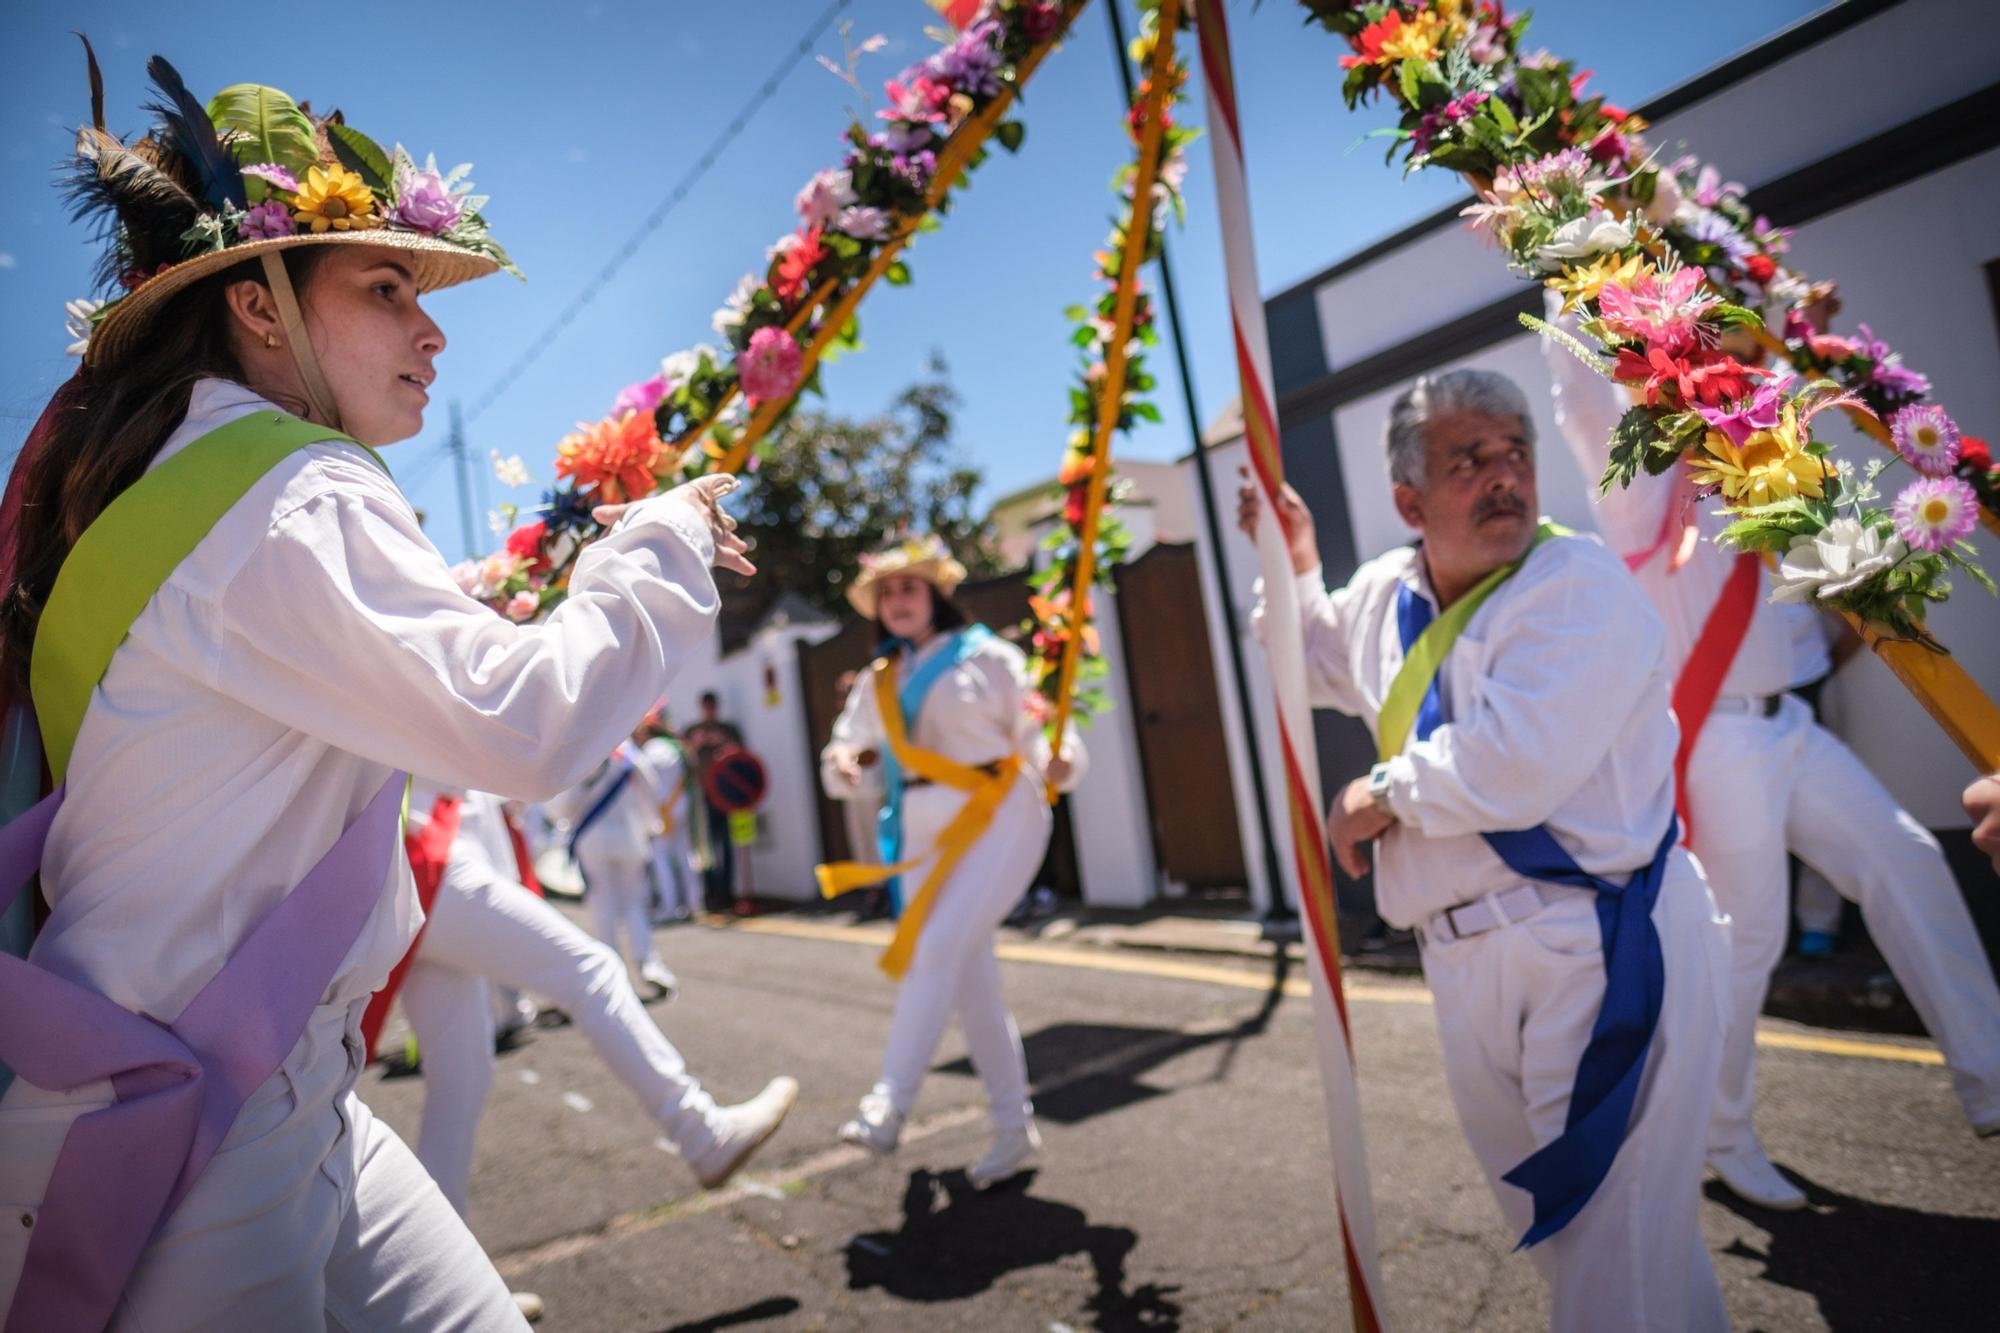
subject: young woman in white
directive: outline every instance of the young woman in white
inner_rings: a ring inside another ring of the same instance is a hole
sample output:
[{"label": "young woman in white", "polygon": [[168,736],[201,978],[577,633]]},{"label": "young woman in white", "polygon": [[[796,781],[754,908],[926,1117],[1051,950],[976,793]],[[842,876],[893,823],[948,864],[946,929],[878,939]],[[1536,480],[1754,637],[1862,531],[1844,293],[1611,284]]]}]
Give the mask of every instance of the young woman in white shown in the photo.
[{"label": "young woman in white", "polygon": [[[894,1149],[946,1025],[955,1013],[988,1094],[995,1140],[991,1151],[967,1173],[982,1188],[1021,1172],[1039,1151],[1020,1036],[1003,1002],[994,945],[999,925],[1032,884],[1050,837],[1049,783],[1066,790],[1081,778],[1086,754],[1074,731],[1065,739],[1062,757],[1053,759],[1027,684],[1023,652],[967,620],[950,598],[966,573],[935,538],[905,544],[867,560],[848,592],[853,606],[880,627],[893,680],[902,687],[920,672],[931,678],[910,725],[908,700],[901,703],[910,743],[964,766],[989,771],[1017,761],[1020,769],[992,819],[938,887],[898,991],[878,1081],[839,1133],[842,1139],[885,1153]],[[878,700],[877,672],[873,668],[857,678],[822,756],[822,781],[830,797],[847,800],[862,791],[892,751]],[[958,790],[904,774],[901,801],[902,846],[884,861],[924,859],[900,879],[905,911],[930,873],[939,836],[969,798]]]},{"label": "young woman in white", "polygon": [[[29,962],[161,1024],[170,1024],[400,769],[536,800],[576,783],[637,722],[713,624],[718,602],[709,566],[750,567],[717,502],[729,483],[707,480],[628,507],[576,564],[567,602],[540,625],[513,624],[464,595],[389,475],[360,445],[387,446],[418,434],[447,339],[419,300],[428,291],[496,271],[493,251],[391,215],[391,201],[330,160],[273,202],[263,240],[214,199],[245,196],[196,99],[172,91],[155,73],[179,113],[138,160],[100,127],[85,127],[84,190],[108,215],[130,291],[97,320],[81,370],[23,451],[5,526],[10,581],[0,611],[0,660],[20,727],[37,624],[69,549],[115,495],[222,425],[276,406],[325,428],[324,440],[289,453],[235,502],[146,602],[89,697],[68,767],[67,797],[48,834],[39,885],[50,910]],[[122,1287],[113,1327],[148,1330],[517,1328],[522,1321],[491,1263],[408,1149],[352,1093],[361,1065],[360,1014],[420,925],[407,860],[397,851],[357,938],[283,1064],[248,1098],[211,1161],[153,1235]],[[47,1091],[17,1076],[0,1104],[0,1306],[10,1302],[62,1142],[76,1120],[124,1094],[108,1083]],[[145,174],[166,157],[199,194]],[[203,225],[225,246],[205,250]]]}]

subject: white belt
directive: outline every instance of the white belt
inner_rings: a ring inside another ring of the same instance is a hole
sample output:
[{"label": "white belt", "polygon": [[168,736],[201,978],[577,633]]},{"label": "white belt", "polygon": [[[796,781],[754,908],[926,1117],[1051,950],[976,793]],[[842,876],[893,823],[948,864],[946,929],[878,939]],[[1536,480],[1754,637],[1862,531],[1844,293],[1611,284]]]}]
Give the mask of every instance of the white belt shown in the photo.
[{"label": "white belt", "polygon": [[1441,943],[1474,936],[1527,919],[1555,902],[1588,891],[1562,886],[1531,883],[1521,884],[1436,913],[1418,926],[1418,932],[1424,943]]},{"label": "white belt", "polygon": [[1775,716],[1781,709],[1783,694],[1753,696],[1725,696],[1716,698],[1710,708],[1711,714],[1736,714],[1767,717]]}]

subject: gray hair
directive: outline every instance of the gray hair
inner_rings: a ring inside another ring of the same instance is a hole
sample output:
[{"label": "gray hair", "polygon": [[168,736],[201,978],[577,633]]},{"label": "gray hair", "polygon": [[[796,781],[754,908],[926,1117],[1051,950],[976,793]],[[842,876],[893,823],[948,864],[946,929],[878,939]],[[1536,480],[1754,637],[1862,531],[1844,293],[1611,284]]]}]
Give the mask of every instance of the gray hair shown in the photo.
[{"label": "gray hair", "polygon": [[1396,398],[1390,410],[1385,435],[1388,471],[1392,482],[1421,490],[1426,486],[1426,432],[1431,423],[1440,417],[1460,412],[1519,420],[1523,438],[1532,446],[1536,434],[1528,402],[1521,388],[1507,376],[1492,371],[1468,368],[1421,376]]}]

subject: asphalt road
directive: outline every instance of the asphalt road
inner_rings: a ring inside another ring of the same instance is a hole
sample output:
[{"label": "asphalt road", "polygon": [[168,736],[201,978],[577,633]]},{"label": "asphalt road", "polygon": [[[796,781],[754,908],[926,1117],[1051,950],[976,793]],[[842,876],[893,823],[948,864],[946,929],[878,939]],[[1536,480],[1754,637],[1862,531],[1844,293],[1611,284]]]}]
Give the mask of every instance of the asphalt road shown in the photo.
[{"label": "asphalt road", "polygon": [[[1008,945],[1003,980],[1026,1041],[1046,1151],[1039,1173],[1010,1189],[976,1195],[961,1173],[986,1147],[982,1092],[952,1032],[897,1155],[880,1161],[834,1143],[833,1130],[873,1079],[893,991],[874,966],[876,934],[775,918],[741,928],[678,927],[660,935],[684,995],[651,1011],[710,1089],[726,1101],[751,1094],[776,1072],[796,1075],[804,1089],[793,1116],[735,1186],[706,1196],[574,1029],[545,1030],[502,1058],[477,1145],[470,1222],[512,1286],[546,1298],[545,1330],[898,1329],[1332,1329],[1346,1326],[1346,1300],[1307,1002],[1297,974],[1082,946]],[[1737,1328],[1775,1330],[2000,1327],[2000,1141],[1973,1139],[1932,1047],[1917,1041],[1765,1022],[1759,1122],[1769,1149],[1811,1196],[1807,1211],[1781,1216],[1738,1205],[1711,1183],[1702,1220]],[[1527,1259],[1517,1255],[1457,1126],[1442,1079],[1432,1009],[1419,982],[1367,978],[1349,986],[1390,1327],[1492,1333],[1546,1327],[1547,1301]],[[361,1095],[413,1142],[422,1078],[384,1078],[379,1066],[365,1077]]]}]

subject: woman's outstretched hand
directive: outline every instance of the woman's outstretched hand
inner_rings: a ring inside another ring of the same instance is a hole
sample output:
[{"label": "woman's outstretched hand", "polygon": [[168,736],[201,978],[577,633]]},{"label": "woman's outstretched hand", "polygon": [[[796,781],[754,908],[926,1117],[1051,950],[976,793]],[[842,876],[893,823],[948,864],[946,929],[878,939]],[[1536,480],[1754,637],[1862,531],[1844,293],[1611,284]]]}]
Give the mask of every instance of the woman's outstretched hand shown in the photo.
[{"label": "woman's outstretched hand", "polygon": [[[737,478],[726,474],[701,477],[677,487],[656,498],[683,503],[699,514],[707,525],[715,547],[714,565],[747,576],[755,575],[756,569],[748,557],[749,543],[736,533],[737,521],[722,509],[721,501],[737,487]],[[593,519],[608,528],[633,505],[598,505],[592,512]]]}]

